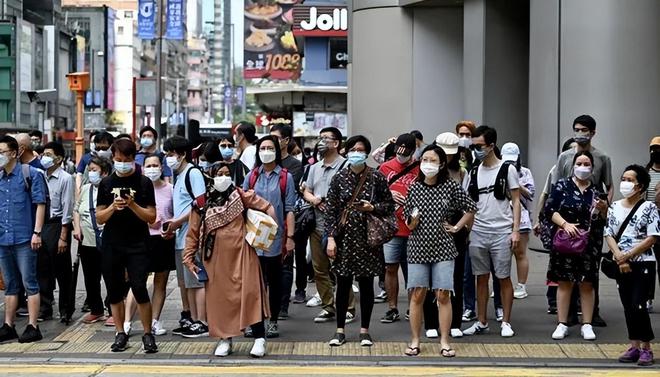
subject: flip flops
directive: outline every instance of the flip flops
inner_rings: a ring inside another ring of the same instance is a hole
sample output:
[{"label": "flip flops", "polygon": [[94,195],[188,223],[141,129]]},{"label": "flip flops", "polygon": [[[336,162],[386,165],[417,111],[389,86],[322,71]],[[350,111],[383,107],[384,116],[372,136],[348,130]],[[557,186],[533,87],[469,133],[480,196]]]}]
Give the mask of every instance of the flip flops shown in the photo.
[{"label": "flip flops", "polygon": [[454,350],[450,348],[445,348],[441,349],[441,355],[444,357],[448,358],[452,358],[456,356],[455,350]]},{"label": "flip flops", "polygon": [[408,346],[405,352],[404,351],[405,355],[410,356],[412,357],[417,356],[420,354],[420,349],[421,348],[417,347]]}]

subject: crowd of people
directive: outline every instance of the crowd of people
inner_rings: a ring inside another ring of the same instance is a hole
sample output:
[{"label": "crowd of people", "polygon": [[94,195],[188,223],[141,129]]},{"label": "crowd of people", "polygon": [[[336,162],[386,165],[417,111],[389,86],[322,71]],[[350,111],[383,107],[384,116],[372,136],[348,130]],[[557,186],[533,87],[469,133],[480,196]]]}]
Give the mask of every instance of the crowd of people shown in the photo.
[{"label": "crowd of people", "polygon": [[[549,254],[547,277],[548,314],[557,315],[557,326],[551,339],[565,339],[571,326],[581,323],[580,334],[586,340],[596,340],[594,328],[606,325],[599,312],[599,280],[601,271],[617,282],[631,346],[618,360],[646,365],[653,364],[651,319],[660,233],[660,135],[651,139],[647,166],[632,164],[621,172],[618,187],[622,200],[613,201],[615,186],[610,157],[592,145],[597,123],[590,115],[581,115],[571,124],[575,136],[566,142],[541,191],[537,189],[531,171],[522,165],[521,150],[514,142],[499,143],[496,129],[464,120],[427,144],[419,130],[395,136],[373,150],[370,139],[360,134],[347,138],[335,127],[323,128],[312,150],[296,144],[290,125],[274,125],[269,134],[259,138],[252,123],[240,123],[233,132],[196,146],[179,135],[160,142],[154,127],[141,128],[138,139],[99,131],[91,135],[90,152],[83,156],[74,172],[68,164],[64,147],[55,141],[42,146],[40,135],[20,134],[0,137],[0,262],[5,292],[5,319],[0,331],[0,341],[34,342],[43,339],[37,323],[53,319],[54,291],[58,287],[59,321],[68,324],[75,309],[71,272],[71,247],[74,239],[83,269],[86,296],[83,323],[102,322],[117,329],[111,351],[126,351],[136,311],[144,331],[141,343],[146,353],[158,352],[156,337],[168,333],[161,320],[170,272],[174,270],[181,294],[179,327],[169,331],[186,338],[211,337],[220,339],[214,354],[227,357],[233,350],[232,338],[243,335],[255,339],[249,355],[260,358],[267,354],[266,339],[280,336],[279,321],[287,319],[290,303],[321,308],[313,322],[336,322],[336,331],[327,344],[336,348],[346,343],[346,324],[356,320],[359,291],[360,345],[368,348],[375,343],[369,332],[375,302],[388,302],[381,323],[400,321],[399,268],[403,275],[409,303],[405,316],[410,321],[411,339],[405,355],[420,356],[422,322],[428,338],[439,338],[443,358],[456,356],[450,339],[489,332],[488,303],[492,296],[502,338],[516,334],[511,320],[514,300],[526,299],[529,268],[527,252],[530,233],[538,236]],[[252,225],[247,211],[257,211],[278,225],[267,246],[254,247],[245,237]],[[19,338],[15,326],[16,315],[28,316],[28,325]],[[315,282],[316,295],[308,295],[307,282]],[[512,264],[515,259],[517,282],[512,281]],[[539,191],[537,211],[531,208]],[[152,292],[146,282],[153,273]],[[368,163],[370,157],[379,165],[375,168]]]}]

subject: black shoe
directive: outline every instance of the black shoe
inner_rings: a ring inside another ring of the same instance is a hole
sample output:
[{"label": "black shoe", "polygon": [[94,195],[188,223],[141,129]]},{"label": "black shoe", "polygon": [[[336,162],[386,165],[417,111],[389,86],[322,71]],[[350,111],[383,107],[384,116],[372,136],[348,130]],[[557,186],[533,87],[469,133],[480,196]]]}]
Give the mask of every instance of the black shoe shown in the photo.
[{"label": "black shoe", "polygon": [[607,326],[606,322],[602,319],[598,313],[596,313],[593,317],[591,323],[592,326],[597,327],[607,327]]},{"label": "black shoe", "polygon": [[181,335],[185,332],[189,330],[190,326],[192,326],[193,322],[186,318],[184,318],[179,321],[180,325],[180,327],[172,330],[173,335]]},{"label": "black shoe", "polygon": [[0,342],[3,342],[15,339],[19,338],[18,337],[18,335],[16,331],[15,326],[9,326],[6,322],[0,329]]},{"label": "black shoe", "polygon": [[557,308],[554,306],[549,306],[547,310],[547,314],[552,315],[556,315],[557,313]]},{"label": "black shoe", "polygon": [[19,307],[17,310],[16,315],[19,317],[27,317],[29,316],[29,312],[27,307]]},{"label": "black shoe", "polygon": [[72,321],[72,317],[68,315],[63,315],[62,317],[61,315],[60,323],[64,324],[68,326],[71,322]]},{"label": "black shoe", "polygon": [[24,332],[19,338],[19,343],[30,343],[38,341],[43,339],[43,337],[38,327],[35,328],[35,327],[31,325],[27,325],[27,326]]},{"label": "black shoe", "polygon": [[90,307],[87,303],[88,302],[85,302],[82,307],[80,311],[84,313],[91,312],[91,308]]},{"label": "black shoe", "polygon": [[406,312],[405,316],[405,320],[408,321],[410,320],[410,315],[409,308]]},{"label": "black shoe", "polygon": [[186,338],[190,338],[209,337],[209,331],[208,326],[200,321],[196,321],[185,331],[181,335]]},{"label": "black shoe", "polygon": [[154,335],[151,333],[147,333],[149,334],[146,334],[142,337],[143,349],[147,354],[156,353],[158,352],[158,348],[156,344]]},{"label": "black shoe", "polygon": [[336,333],[333,338],[329,341],[329,345],[333,347],[337,347],[342,345],[345,344],[346,341],[345,334],[341,333]]},{"label": "black shoe", "polygon": [[40,322],[49,321],[53,319],[53,317],[52,313],[47,314],[41,313],[40,313],[38,317],[38,322]]},{"label": "black shoe", "polygon": [[288,320],[289,317],[288,310],[284,309],[281,309],[279,314],[278,316],[278,320]]},{"label": "black shoe", "polygon": [[381,323],[392,323],[397,321],[401,318],[399,314],[398,309],[394,308],[389,310],[386,313],[380,320]]},{"label": "black shoe", "polygon": [[122,332],[117,334],[114,342],[111,346],[111,351],[114,352],[121,352],[125,351],[128,347],[128,340],[129,338],[127,334]]},{"label": "black shoe", "polygon": [[360,341],[360,345],[364,347],[369,347],[373,346],[373,341],[369,334],[367,333],[360,333],[359,337]]}]

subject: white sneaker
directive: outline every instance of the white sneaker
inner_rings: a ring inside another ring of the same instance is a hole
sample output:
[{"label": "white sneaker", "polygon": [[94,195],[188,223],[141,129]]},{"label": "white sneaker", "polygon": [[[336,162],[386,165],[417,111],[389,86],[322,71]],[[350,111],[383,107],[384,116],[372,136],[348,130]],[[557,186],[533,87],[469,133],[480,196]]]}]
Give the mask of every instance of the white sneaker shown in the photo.
[{"label": "white sneaker", "polygon": [[313,297],[308,300],[306,304],[307,307],[317,307],[322,305],[322,301],[319,294],[317,292]]},{"label": "white sneaker", "polygon": [[355,285],[353,283],[352,288],[353,292],[355,293],[359,293],[359,288]]},{"label": "white sneaker", "polygon": [[514,290],[514,298],[517,299],[523,299],[529,296],[526,290],[526,285],[524,284],[518,283]]},{"label": "white sneaker", "polygon": [[221,339],[218,344],[217,348],[215,350],[214,355],[220,357],[225,357],[232,353],[232,340],[230,339]]},{"label": "white sneaker", "polygon": [[346,314],[346,319],[345,323],[348,324],[354,322],[355,318],[355,317],[352,313],[348,312]]},{"label": "white sneaker", "polygon": [[494,298],[494,292],[493,290],[490,294],[490,298]]},{"label": "white sneaker", "polygon": [[464,335],[468,336],[472,336],[472,335],[485,333],[489,331],[489,327],[488,324],[484,325],[479,322],[480,321],[475,321],[473,325],[470,327],[462,331]]},{"label": "white sneaker", "polygon": [[435,329],[428,329],[430,330],[426,330],[426,337],[430,339],[438,338],[439,336],[438,331]]},{"label": "white sneaker", "polygon": [[593,330],[592,325],[588,324],[584,324],[581,328],[581,334],[584,340],[594,340],[596,339],[596,335]]},{"label": "white sneaker", "polygon": [[561,324],[558,324],[555,331],[554,331],[552,335],[552,339],[557,340],[561,340],[568,336],[568,328],[566,325],[559,323]]},{"label": "white sneaker", "polygon": [[152,333],[157,336],[161,336],[167,334],[167,330],[163,328],[162,324],[159,320],[153,319],[152,322]]},{"label": "white sneaker", "polygon": [[460,329],[456,328],[452,328],[450,331],[450,334],[452,338],[462,338],[464,334],[463,333]]},{"label": "white sneaker", "polygon": [[501,336],[504,337],[513,337],[515,333],[514,332],[511,326],[511,324],[506,322],[502,322],[501,327]]},{"label": "white sneaker", "polygon": [[123,327],[124,329],[124,333],[129,337],[132,330],[132,323],[130,322],[124,322]]},{"label": "white sneaker", "polygon": [[504,315],[503,308],[497,308],[496,311],[496,318],[497,322],[502,322],[503,320]]},{"label": "white sneaker", "polygon": [[260,358],[265,356],[266,354],[266,339],[264,338],[257,338],[259,339],[255,339],[254,344],[250,352],[250,356],[256,358]]}]

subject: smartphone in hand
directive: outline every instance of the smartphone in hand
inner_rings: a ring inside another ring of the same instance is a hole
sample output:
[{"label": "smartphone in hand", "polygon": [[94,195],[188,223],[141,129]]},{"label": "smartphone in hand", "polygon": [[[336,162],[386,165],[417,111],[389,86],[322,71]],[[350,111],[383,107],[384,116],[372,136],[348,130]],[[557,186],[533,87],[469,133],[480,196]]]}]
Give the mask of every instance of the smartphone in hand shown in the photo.
[{"label": "smartphone in hand", "polygon": [[203,265],[202,266],[198,266],[199,270],[198,269],[197,276],[198,280],[200,283],[204,283],[208,281],[208,275]]},{"label": "smartphone in hand", "polygon": [[163,222],[162,225],[162,230],[163,232],[167,232],[169,228],[170,224],[170,223],[168,220],[167,222]]}]

